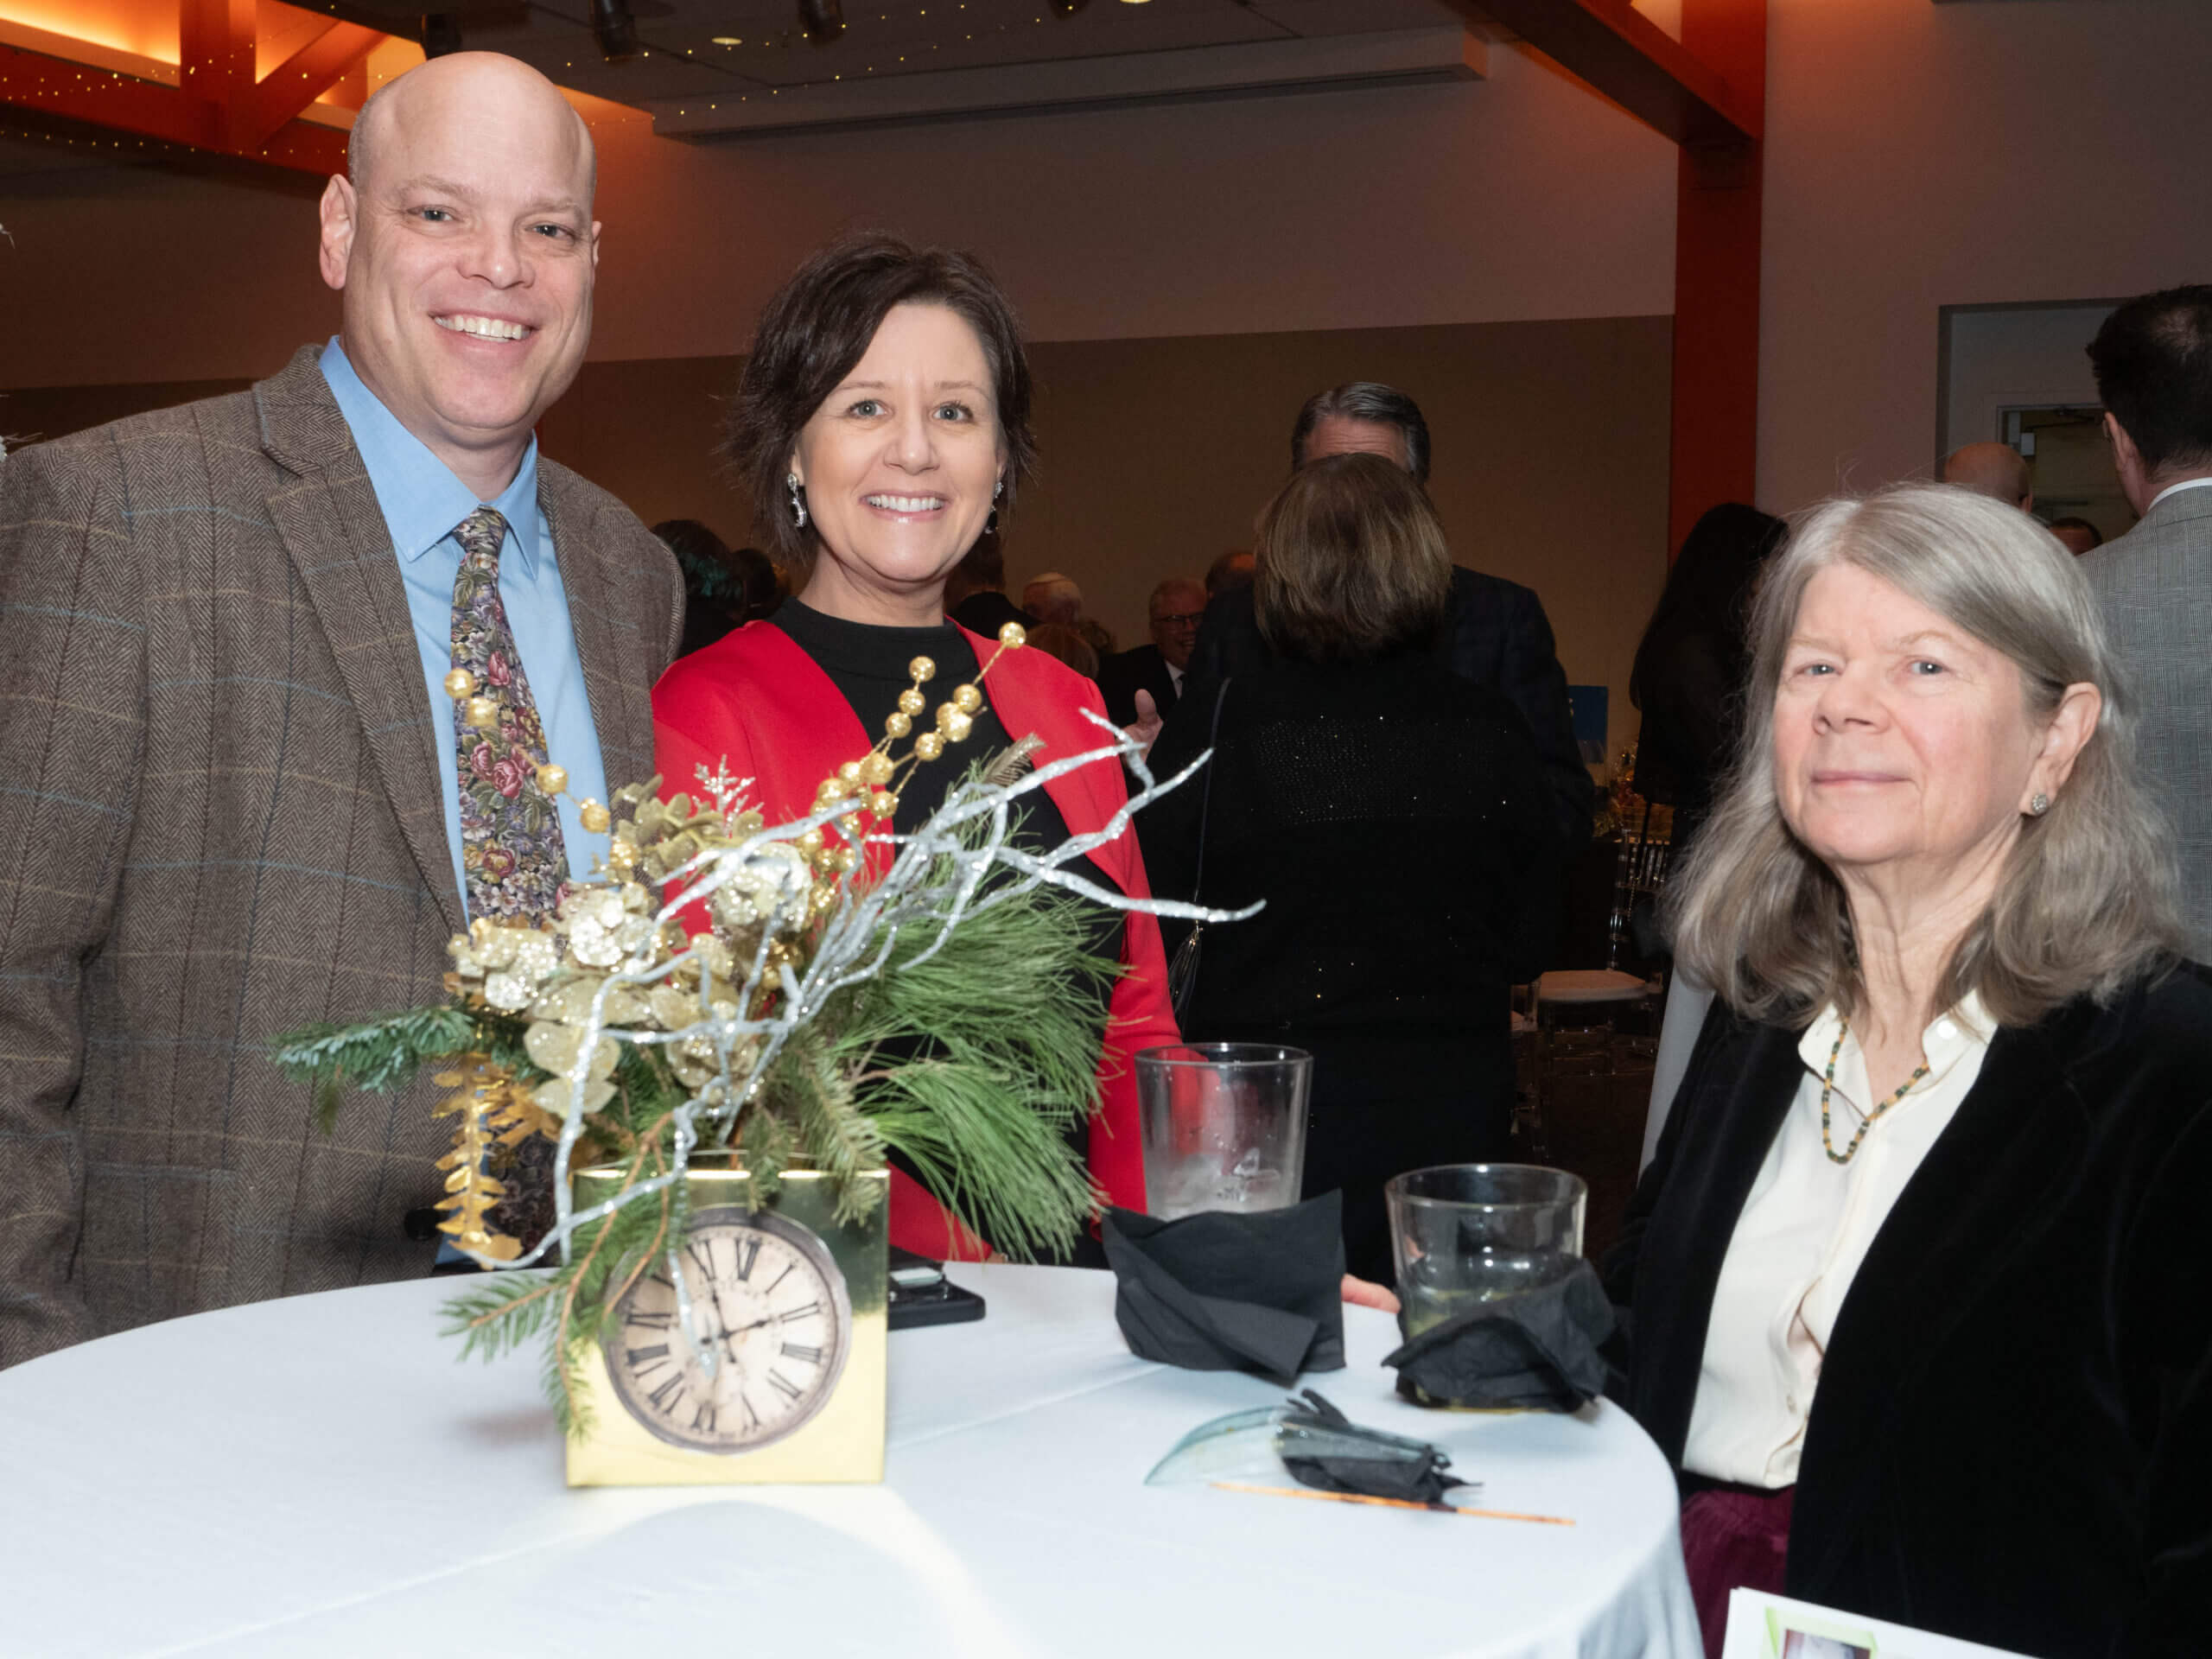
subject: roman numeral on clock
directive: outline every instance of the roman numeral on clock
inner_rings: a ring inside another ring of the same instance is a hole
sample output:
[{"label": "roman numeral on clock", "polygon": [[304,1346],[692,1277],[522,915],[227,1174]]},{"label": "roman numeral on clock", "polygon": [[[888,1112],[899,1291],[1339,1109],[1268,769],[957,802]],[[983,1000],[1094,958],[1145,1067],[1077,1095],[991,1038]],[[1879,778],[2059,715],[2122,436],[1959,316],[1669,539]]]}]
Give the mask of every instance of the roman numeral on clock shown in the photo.
[{"label": "roman numeral on clock", "polygon": [[628,1325],[648,1331],[667,1332],[673,1329],[675,1317],[672,1312],[639,1312],[631,1313],[625,1322]]},{"label": "roman numeral on clock", "polygon": [[762,1242],[757,1238],[747,1238],[740,1242],[737,1249],[737,1263],[736,1277],[741,1282],[747,1281],[762,1247]]},{"label": "roman numeral on clock", "polygon": [[782,1344],[780,1351],[783,1356],[791,1357],[806,1363],[817,1365],[822,1362],[823,1351],[821,1348],[789,1343]]},{"label": "roman numeral on clock", "polygon": [[775,1316],[779,1322],[785,1323],[798,1319],[822,1313],[822,1303],[817,1299],[802,1306],[778,1313]]},{"label": "roman numeral on clock", "polygon": [[785,1378],[779,1372],[772,1370],[768,1373],[766,1380],[771,1388],[788,1401],[798,1401],[804,1392],[801,1387]]},{"label": "roman numeral on clock", "polygon": [[697,1402],[690,1427],[696,1431],[709,1433],[716,1433],[718,1413],[717,1407],[711,1402]]},{"label": "roman numeral on clock", "polygon": [[655,1409],[666,1414],[670,1410],[675,1399],[683,1390],[684,1382],[681,1372],[673,1374],[660,1385],[651,1392],[649,1398]]},{"label": "roman numeral on clock", "polygon": [[628,1363],[633,1370],[640,1368],[651,1362],[666,1359],[671,1351],[671,1345],[664,1343],[648,1347],[626,1349],[626,1357]]}]

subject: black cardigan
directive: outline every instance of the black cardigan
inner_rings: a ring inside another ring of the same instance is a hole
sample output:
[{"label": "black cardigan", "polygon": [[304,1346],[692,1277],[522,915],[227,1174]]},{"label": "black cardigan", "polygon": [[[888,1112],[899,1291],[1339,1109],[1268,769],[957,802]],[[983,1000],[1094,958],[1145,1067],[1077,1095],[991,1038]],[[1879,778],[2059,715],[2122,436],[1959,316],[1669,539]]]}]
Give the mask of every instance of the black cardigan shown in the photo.
[{"label": "black cardigan", "polygon": [[[1899,1198],[1864,1260],[1833,1330],[1803,1446],[1786,1572],[1789,1595],[2037,1656],[2203,1654],[2212,1650],[2212,1244],[2202,1220],[2212,1205],[2212,976],[2190,966],[2101,1008],[2080,1001],[2027,1028],[1999,1031],[1971,1091]],[[1609,1289],[1625,1310],[1631,1345],[1624,1402],[1678,1466],[1699,1382],[1712,1297],[1738,1216],[1802,1075],[1796,1032],[1744,1023],[1716,1005],[1607,1270]]]}]

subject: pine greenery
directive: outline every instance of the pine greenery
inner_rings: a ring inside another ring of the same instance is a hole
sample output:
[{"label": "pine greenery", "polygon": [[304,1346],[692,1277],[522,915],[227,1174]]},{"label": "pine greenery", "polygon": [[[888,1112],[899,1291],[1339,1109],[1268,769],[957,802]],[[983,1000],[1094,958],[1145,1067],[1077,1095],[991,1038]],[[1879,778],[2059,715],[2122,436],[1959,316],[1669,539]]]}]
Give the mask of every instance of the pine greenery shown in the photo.
[{"label": "pine greenery", "polygon": [[[1067,1253],[1100,1202],[1071,1133],[1093,1112],[1108,995],[1120,964],[1094,953],[1095,904],[1046,884],[1020,892],[1002,868],[955,923],[945,919],[970,859],[942,853],[891,908],[905,919],[879,931],[863,960],[889,945],[882,971],[839,991],[787,1037],[721,1141],[752,1173],[754,1202],[772,1200],[785,1167],[804,1158],[831,1177],[841,1220],[860,1219],[880,1188],[855,1179],[897,1154],[907,1160],[961,1224],[1015,1260]],[[546,1393],[566,1433],[585,1433],[582,1368],[630,1286],[683,1236],[689,1197],[678,1182],[574,1230],[558,1268],[488,1274],[448,1302],[446,1333],[461,1338],[463,1354],[491,1358],[543,1339]],[[438,1062],[479,1056],[532,1090],[551,1077],[524,1046],[533,1020],[458,993],[454,1003],[290,1033],[271,1046],[276,1064],[315,1088],[318,1122],[328,1128],[345,1087],[389,1091]],[[620,1042],[609,1098],[588,1115],[570,1166],[616,1163],[626,1170],[624,1190],[671,1169],[677,1111],[692,1099],[661,1044]],[[990,829],[977,818],[958,837],[968,849],[980,848]]]}]

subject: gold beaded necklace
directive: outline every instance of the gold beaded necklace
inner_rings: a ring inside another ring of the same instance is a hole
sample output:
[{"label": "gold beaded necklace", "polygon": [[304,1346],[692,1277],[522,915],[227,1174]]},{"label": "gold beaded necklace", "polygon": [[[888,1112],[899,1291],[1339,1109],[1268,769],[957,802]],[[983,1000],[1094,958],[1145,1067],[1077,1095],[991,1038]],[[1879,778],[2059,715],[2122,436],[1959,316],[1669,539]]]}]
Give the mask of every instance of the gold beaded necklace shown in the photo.
[{"label": "gold beaded necklace", "polygon": [[1834,1148],[1830,1130],[1831,1098],[1835,1069],[1842,1044],[1848,1033],[1848,1020],[1843,1020],[1824,1073],[1821,1100],[1821,1119],[1824,1149],[1830,1162],[1842,1166],[1851,1162],[1874,1122],[1904,1098],[1910,1090],[1928,1075],[1929,1068],[1923,1061],[1906,1081],[1866,1116],[1843,1153],[1840,1154]]}]

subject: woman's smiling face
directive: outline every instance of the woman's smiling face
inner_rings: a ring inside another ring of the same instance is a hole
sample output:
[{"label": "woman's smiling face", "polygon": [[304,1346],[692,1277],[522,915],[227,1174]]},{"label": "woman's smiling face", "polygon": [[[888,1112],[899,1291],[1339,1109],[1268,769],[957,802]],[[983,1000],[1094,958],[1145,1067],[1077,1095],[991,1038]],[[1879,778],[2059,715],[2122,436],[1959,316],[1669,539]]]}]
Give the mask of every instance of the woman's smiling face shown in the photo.
[{"label": "woman's smiling face", "polygon": [[1940,880],[1983,854],[2000,854],[2018,833],[2022,813],[2032,795],[2050,727],[2029,715],[2021,672],[2012,661],[1879,577],[1840,563],[1821,569],[1805,587],[1775,696],[1772,754],[1777,792],[1784,817],[1801,842],[1839,874],[1889,866]]},{"label": "woman's smiling face", "polygon": [[931,302],[896,305],[885,317],[861,360],[817,409],[801,432],[790,467],[799,478],[821,550],[801,598],[815,608],[853,620],[919,626],[940,620],[945,577],[982,534],[1005,463],[988,359],[974,329],[951,308]]}]

